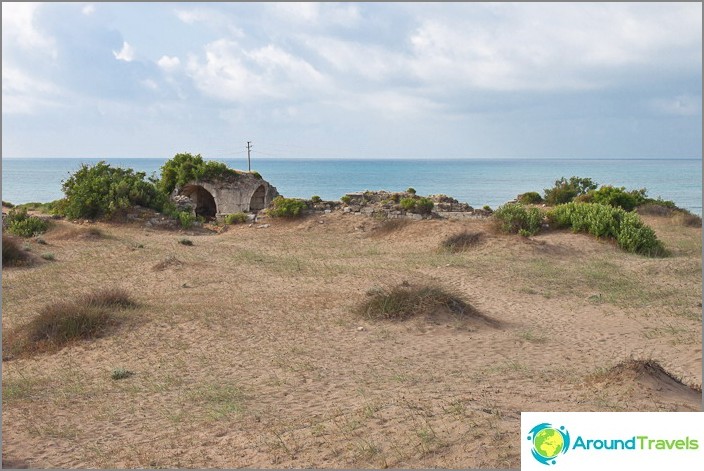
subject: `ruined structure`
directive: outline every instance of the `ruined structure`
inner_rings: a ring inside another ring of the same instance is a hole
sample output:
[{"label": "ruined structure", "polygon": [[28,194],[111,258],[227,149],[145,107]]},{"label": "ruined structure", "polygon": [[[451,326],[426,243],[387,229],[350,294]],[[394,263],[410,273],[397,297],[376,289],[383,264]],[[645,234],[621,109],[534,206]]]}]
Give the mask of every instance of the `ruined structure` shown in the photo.
[{"label": "ruined structure", "polygon": [[240,212],[256,212],[266,208],[278,194],[276,188],[264,180],[256,173],[239,172],[235,175],[229,175],[221,179],[206,181],[197,180],[189,182],[181,187],[175,188],[171,196],[178,206],[184,205],[184,196],[190,200],[190,209],[198,216],[202,216],[207,219],[218,218],[228,214],[232,214]]}]

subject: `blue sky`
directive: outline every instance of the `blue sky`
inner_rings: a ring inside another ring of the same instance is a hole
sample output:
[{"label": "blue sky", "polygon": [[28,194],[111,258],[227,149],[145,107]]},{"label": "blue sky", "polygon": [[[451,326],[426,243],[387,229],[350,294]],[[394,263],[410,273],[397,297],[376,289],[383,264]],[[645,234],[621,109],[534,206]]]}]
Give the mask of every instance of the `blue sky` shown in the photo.
[{"label": "blue sky", "polygon": [[260,156],[359,158],[702,158],[702,3],[575,3],[553,4],[467,3],[94,3],[35,4],[2,3],[2,151],[4,157],[169,157],[178,152],[191,152],[215,159],[240,155],[249,139]]}]

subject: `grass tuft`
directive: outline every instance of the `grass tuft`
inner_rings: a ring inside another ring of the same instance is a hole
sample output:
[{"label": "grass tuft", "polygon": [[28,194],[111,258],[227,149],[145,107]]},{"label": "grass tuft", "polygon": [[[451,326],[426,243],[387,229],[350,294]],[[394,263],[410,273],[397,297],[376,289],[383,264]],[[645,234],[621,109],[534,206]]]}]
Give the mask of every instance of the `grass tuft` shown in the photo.
[{"label": "grass tuft", "polygon": [[448,237],[442,241],[441,246],[444,250],[455,253],[464,251],[476,246],[482,242],[483,238],[483,233],[479,232],[471,232],[465,231]]},{"label": "grass tuft", "polygon": [[432,315],[441,311],[447,312],[457,315],[482,316],[468,303],[460,297],[447,291],[440,287],[431,285],[411,285],[402,284],[390,290],[375,290],[368,300],[359,307],[359,313],[365,318],[371,320],[389,320],[402,321],[415,317]]},{"label": "grass tuft", "polygon": [[19,266],[26,265],[31,261],[29,254],[21,248],[17,240],[3,233],[2,238],[2,265],[5,267]]}]

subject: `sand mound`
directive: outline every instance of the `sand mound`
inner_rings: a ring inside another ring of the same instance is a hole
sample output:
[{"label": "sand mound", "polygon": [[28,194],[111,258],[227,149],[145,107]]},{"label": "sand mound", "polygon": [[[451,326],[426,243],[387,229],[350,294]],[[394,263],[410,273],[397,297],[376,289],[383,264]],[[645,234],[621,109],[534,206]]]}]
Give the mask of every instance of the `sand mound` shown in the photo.
[{"label": "sand mound", "polygon": [[661,366],[657,361],[629,359],[620,363],[605,371],[591,376],[588,380],[589,383],[597,384],[618,390],[627,391],[632,398],[656,398],[686,402],[693,401],[697,402],[701,401],[701,386],[688,385]]}]

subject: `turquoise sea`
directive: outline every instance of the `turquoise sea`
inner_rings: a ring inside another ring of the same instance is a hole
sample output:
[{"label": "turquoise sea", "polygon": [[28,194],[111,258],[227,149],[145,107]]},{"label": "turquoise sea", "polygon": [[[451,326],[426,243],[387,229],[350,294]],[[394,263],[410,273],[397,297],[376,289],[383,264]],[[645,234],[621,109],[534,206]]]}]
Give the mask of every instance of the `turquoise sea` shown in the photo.
[{"label": "turquoise sea", "polygon": [[[487,204],[494,208],[527,191],[539,191],[552,186],[557,178],[570,176],[589,177],[598,183],[625,187],[629,189],[647,188],[650,196],[672,200],[679,206],[702,215],[702,160],[593,160],[477,159],[457,160],[441,159],[415,160],[381,159],[377,160],[329,159],[270,159],[258,158],[252,160],[252,170],[257,170],[285,196],[307,198],[315,195],[334,201],[349,192],[372,190],[402,191],[409,187],[415,188],[420,195],[446,194],[478,208]],[[166,159],[76,159],[52,158],[22,159],[2,158],[2,199],[17,204],[33,201],[48,202],[62,197],[61,182],[84,163],[91,164],[104,160],[114,166],[128,167],[151,174],[158,171]],[[241,159],[218,159],[234,168],[247,169],[247,160]]]}]

